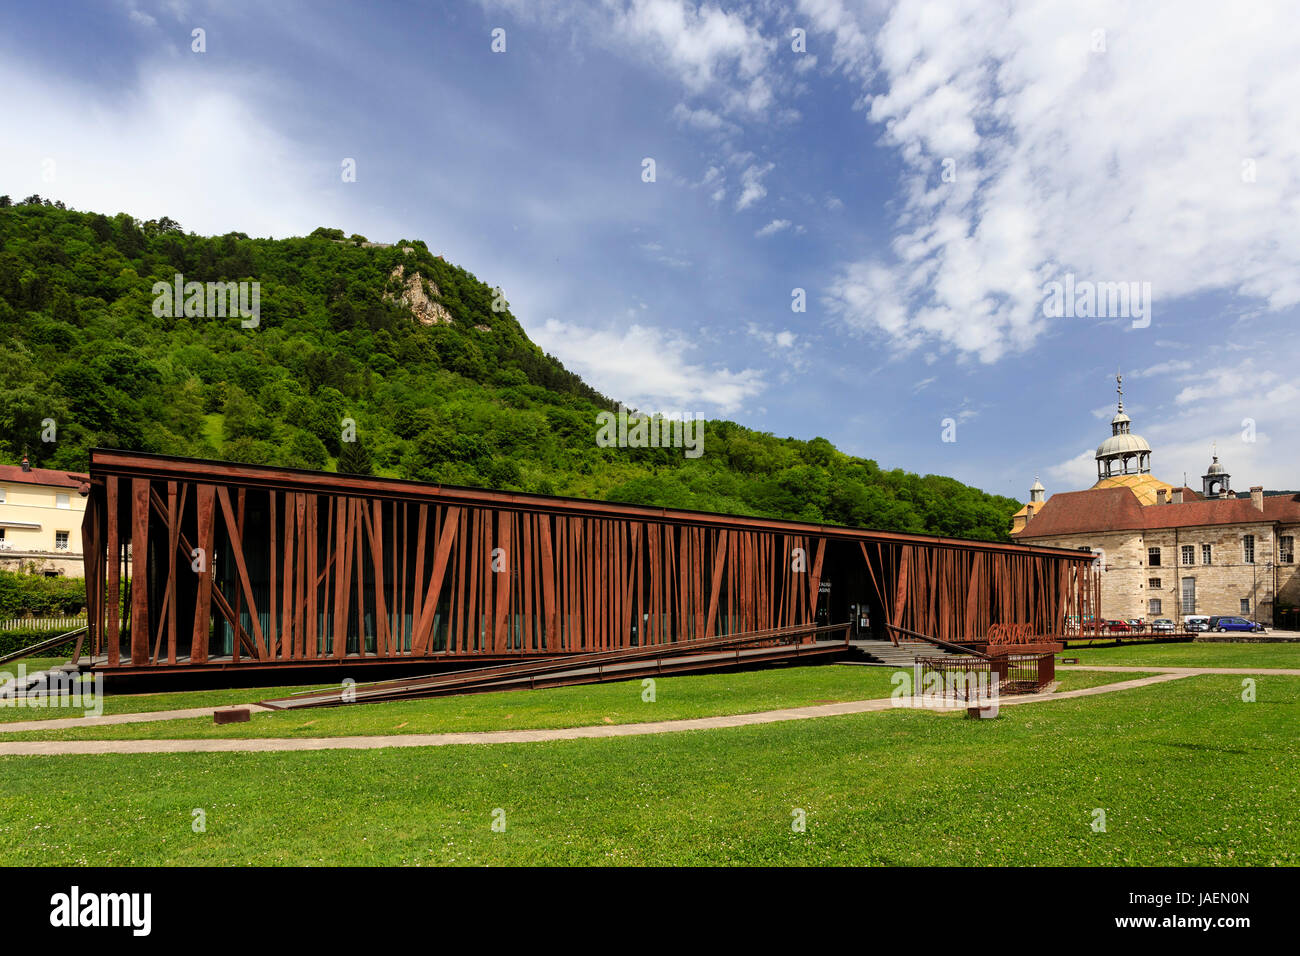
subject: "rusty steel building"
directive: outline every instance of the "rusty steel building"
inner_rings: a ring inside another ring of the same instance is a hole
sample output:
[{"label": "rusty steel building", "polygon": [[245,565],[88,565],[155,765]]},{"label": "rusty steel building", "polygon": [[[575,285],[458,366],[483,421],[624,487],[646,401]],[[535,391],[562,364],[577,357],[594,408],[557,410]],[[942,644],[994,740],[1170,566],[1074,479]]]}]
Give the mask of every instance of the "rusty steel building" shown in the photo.
[{"label": "rusty steel building", "polygon": [[1095,582],[1091,553],[428,484],[95,449],[83,529],[90,624],[82,657],[110,670],[315,667],[407,662],[486,663],[639,647],[794,626],[870,620],[870,636],[884,638],[896,627],[955,643],[978,642],[1000,625],[1051,638],[1094,608]]}]

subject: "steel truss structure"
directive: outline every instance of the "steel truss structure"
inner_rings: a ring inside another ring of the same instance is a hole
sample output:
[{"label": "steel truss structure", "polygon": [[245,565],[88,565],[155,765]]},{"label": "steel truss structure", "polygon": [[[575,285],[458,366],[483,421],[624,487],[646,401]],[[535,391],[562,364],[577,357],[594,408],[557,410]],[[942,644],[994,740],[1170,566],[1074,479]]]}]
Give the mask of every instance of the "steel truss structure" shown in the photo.
[{"label": "steel truss structure", "polygon": [[101,667],[141,669],[473,658],[481,662],[599,652],[848,620],[850,607],[868,609],[878,637],[891,636],[890,624],[958,643],[983,641],[994,625],[1020,625],[1037,635],[1060,635],[1068,618],[1098,614],[1091,553],[910,535],[781,521],[104,450],[94,450],[84,532],[89,624],[86,652]]}]

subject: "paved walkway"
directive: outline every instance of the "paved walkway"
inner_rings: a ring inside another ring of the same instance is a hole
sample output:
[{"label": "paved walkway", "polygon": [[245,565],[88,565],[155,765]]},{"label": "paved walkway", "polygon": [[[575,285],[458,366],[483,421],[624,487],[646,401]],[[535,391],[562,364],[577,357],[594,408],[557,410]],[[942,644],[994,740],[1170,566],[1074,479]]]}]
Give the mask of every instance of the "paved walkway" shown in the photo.
[{"label": "paved walkway", "polygon": [[[624,737],[745,726],[890,710],[907,707],[948,712],[965,709],[964,705],[939,704],[919,698],[893,699],[883,698],[725,716],[617,725],[598,725],[573,728],[346,737],[308,738],[39,741],[13,741],[0,743],[0,755],[49,755],[220,752],[261,752],[444,746],[476,744],[527,743],[563,740]],[[1000,698],[999,706],[1018,705],[1098,695],[1180,679],[1195,673],[1197,669],[1181,669],[1175,673],[1163,673],[1136,679],[1070,691]]]},{"label": "paved walkway", "polygon": [[1190,676],[1202,674],[1240,675],[1269,675],[1300,676],[1300,668],[1244,668],[1238,667],[1146,666],[1090,665],[1073,665],[1063,666],[1058,664],[1056,670],[1076,670],[1080,671],[1168,673],[1180,676]]}]

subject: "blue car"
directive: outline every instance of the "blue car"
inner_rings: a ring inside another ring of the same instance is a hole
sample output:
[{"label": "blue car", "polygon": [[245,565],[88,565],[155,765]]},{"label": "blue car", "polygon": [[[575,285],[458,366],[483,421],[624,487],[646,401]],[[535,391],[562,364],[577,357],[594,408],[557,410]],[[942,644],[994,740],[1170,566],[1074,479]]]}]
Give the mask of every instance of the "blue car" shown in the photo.
[{"label": "blue car", "polygon": [[1266,631],[1263,625],[1241,617],[1229,616],[1222,616],[1210,618],[1208,629],[1215,632],[1239,631],[1260,632]]}]

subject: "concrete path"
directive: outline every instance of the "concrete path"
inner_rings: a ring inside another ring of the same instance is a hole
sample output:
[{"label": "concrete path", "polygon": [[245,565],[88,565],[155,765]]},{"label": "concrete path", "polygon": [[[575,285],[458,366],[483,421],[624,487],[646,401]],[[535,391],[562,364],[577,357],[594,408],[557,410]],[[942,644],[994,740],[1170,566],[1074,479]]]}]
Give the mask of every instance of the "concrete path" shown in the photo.
[{"label": "concrete path", "polygon": [[[205,718],[218,711],[246,708],[255,713],[274,711],[257,703],[87,717],[61,718],[26,721],[0,722],[0,734],[194,718]],[[1278,674],[1288,676],[1300,676],[1300,669],[1264,668],[1233,668],[1148,666],[1058,665],[1058,670],[1096,671],[1122,673],[1141,673],[1161,675],[1166,679],[1203,674],[1246,675]],[[1127,689],[1160,681],[1147,678],[1056,694],[1021,696],[1002,700],[1004,704],[1030,703]],[[461,739],[461,734],[423,736],[431,737],[451,736],[457,738],[447,743],[482,743],[496,740]],[[833,716],[836,712],[821,713],[821,707],[797,709],[816,712],[782,719],[796,719],[802,716]],[[671,732],[676,729],[699,729],[692,726],[673,727],[640,732]],[[404,740],[421,735],[393,735],[394,739]],[[326,741],[383,738],[361,738],[324,738]],[[861,710],[843,712],[854,713],[886,708],[865,707]],[[876,704],[880,701],[857,701],[851,705]],[[250,749],[312,749],[308,747],[295,748],[247,748]],[[0,755],[19,751],[9,751],[0,744]],[[660,724],[641,724],[636,727],[660,727]],[[702,718],[702,720],[729,720],[734,718]],[[418,745],[425,746],[442,745],[435,742]],[[785,711],[766,712],[776,714],[794,713]],[[595,736],[618,736],[609,732]],[[735,726],[735,724],[720,724],[716,726]],[[605,732],[617,728],[604,727]],[[559,733],[563,731],[543,731],[547,733]],[[748,718],[762,715],[741,715]],[[754,720],[749,722],[758,723],[767,721]],[[851,706],[842,704],[829,707]],[[509,740],[499,742],[519,742]]]},{"label": "concrete path", "polygon": [[[964,710],[966,705],[941,704],[921,698],[881,698],[735,715],[618,725],[598,725],[573,728],[371,736],[309,738],[32,741],[0,743],[0,755],[75,755],[153,753],[232,752],[261,752],[444,746],[477,744],[528,743],[565,740],[622,737],[767,724],[796,720],[912,708],[948,712]],[[1071,691],[1000,698],[999,706],[1028,704],[1091,696],[1176,680],[1192,675],[1180,672],[1159,674],[1137,679]]]},{"label": "concrete path", "polygon": [[1067,670],[1113,672],[1121,673],[1126,672],[1167,673],[1188,676],[1204,674],[1235,675],[1269,675],[1300,676],[1300,668],[1252,668],[1230,667],[1160,666],[1077,665],[1062,666],[1058,664],[1056,670]]}]

